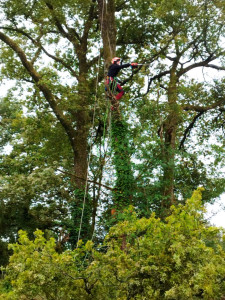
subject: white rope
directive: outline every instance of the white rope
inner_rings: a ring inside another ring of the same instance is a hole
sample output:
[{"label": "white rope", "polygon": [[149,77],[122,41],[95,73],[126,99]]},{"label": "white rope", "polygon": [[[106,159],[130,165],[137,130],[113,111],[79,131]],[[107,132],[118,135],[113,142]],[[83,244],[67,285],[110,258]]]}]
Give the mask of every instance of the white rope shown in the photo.
[{"label": "white rope", "polygon": [[[77,242],[77,248],[80,238],[80,236],[82,227],[84,212],[86,200],[88,185],[88,175],[90,162],[91,156],[92,146],[92,142],[91,144],[88,157],[87,174],[86,179],[84,196],[83,203],[82,212],[81,217],[79,230]],[[101,50],[101,46],[99,44],[99,50],[98,65],[96,81],[95,94],[94,108],[93,112],[92,127],[94,129],[95,116],[96,112],[97,94],[98,89],[99,73],[100,65],[101,53],[100,48]],[[103,20],[104,6],[105,0],[103,0],[103,4],[101,20],[101,26],[100,31],[102,34],[102,24]],[[93,130],[91,138],[91,140],[93,140],[94,130]],[[91,241],[93,239],[94,231],[93,229],[92,237]]]}]

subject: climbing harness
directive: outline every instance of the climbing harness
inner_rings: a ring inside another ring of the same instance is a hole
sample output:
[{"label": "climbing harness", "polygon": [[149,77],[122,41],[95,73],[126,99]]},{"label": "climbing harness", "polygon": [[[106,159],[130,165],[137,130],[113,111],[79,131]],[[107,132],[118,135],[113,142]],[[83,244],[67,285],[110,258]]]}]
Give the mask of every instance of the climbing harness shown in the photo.
[{"label": "climbing harness", "polygon": [[112,78],[114,77],[106,76],[105,83],[105,91],[107,92],[107,96],[114,97],[112,96],[116,94],[117,82],[118,84],[118,78],[116,77]]}]

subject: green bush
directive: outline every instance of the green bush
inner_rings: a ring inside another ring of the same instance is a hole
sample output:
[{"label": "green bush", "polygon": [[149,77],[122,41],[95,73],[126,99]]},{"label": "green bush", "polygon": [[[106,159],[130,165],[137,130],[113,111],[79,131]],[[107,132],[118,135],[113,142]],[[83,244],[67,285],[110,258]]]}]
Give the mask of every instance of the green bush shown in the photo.
[{"label": "green bush", "polygon": [[132,208],[124,213],[124,220],[111,228],[103,244],[97,248],[93,248],[93,243],[89,241],[83,246],[81,241],[79,248],[59,254],[55,250],[55,241],[51,239],[47,241],[40,230],[35,232],[36,237],[35,241],[30,241],[25,232],[20,232],[19,243],[10,246],[14,252],[6,269],[6,275],[1,285],[2,291],[1,299],[58,299],[62,300],[73,299],[100,299],[105,300],[118,299],[149,299],[153,300],[166,299],[208,299],[219,300],[225,293],[225,253],[223,249],[224,231],[219,228],[208,226],[205,222],[203,216],[204,209],[201,203],[201,189],[197,189],[184,206],[180,205],[171,207],[171,214],[164,222],[153,215],[148,219],[139,219]]}]

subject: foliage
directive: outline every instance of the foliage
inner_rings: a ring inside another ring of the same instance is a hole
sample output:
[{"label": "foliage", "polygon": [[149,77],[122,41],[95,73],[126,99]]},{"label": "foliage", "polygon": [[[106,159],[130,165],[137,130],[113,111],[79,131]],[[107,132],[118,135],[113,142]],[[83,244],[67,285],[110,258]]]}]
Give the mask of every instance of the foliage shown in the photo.
[{"label": "foliage", "polygon": [[[77,252],[75,257],[70,251],[59,254],[55,251],[55,240],[52,238],[47,241],[40,230],[35,231],[35,241],[30,241],[24,231],[19,231],[19,243],[9,246],[13,249],[14,253],[10,260],[10,264],[7,273],[8,274],[3,284],[3,288],[8,289],[9,292],[5,295],[3,293],[2,299],[23,299],[32,299],[38,297],[45,299],[76,299],[80,293],[80,299],[86,299],[81,295],[85,293],[82,289],[83,286],[81,278],[75,278],[76,276],[80,277],[74,267],[74,263],[82,259],[82,255]],[[72,287],[68,289],[69,286]]]},{"label": "foliage", "polygon": [[113,202],[117,209],[122,209],[132,203],[132,199],[134,192],[134,181],[132,168],[131,163],[131,155],[132,153],[130,145],[131,141],[128,134],[128,126],[124,120],[117,120],[113,119],[112,122],[111,146],[114,154],[113,160],[116,172],[116,179],[114,191],[113,196]]},{"label": "foliage", "polygon": [[124,214],[124,220],[111,228],[109,233],[106,237],[103,245],[96,247],[89,241],[83,246],[81,240],[78,248],[72,251],[66,251],[59,255],[55,250],[55,243],[53,239],[47,240],[43,237],[43,233],[39,230],[34,233],[36,237],[34,241],[29,240],[26,233],[21,230],[19,242],[10,246],[14,252],[6,269],[5,279],[1,282],[2,295],[0,299],[103,299],[188,299],[221,299],[225,292],[224,278],[225,274],[225,254],[223,246],[224,237],[224,231],[219,228],[209,226],[204,222],[203,215],[204,209],[201,203],[201,189],[197,189],[184,205],[175,206],[171,207],[171,215],[163,222],[153,214],[150,218],[139,219],[132,208],[128,209]]}]

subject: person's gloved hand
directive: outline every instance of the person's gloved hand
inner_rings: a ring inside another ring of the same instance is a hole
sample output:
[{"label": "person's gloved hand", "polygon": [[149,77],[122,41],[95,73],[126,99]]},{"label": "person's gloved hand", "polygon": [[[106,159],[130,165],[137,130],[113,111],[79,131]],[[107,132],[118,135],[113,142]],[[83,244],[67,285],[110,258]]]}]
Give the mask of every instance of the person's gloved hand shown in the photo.
[{"label": "person's gloved hand", "polygon": [[137,68],[138,67],[138,63],[131,63],[131,67],[133,68]]}]

